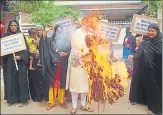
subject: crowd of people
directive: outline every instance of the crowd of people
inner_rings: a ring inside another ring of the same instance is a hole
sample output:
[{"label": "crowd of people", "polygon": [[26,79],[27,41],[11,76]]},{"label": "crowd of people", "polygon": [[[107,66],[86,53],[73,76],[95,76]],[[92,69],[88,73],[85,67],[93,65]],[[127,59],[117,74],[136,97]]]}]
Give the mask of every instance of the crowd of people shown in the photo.
[{"label": "crowd of people", "polygon": [[[20,104],[20,108],[27,105],[30,98],[35,102],[48,102],[46,110],[50,110],[57,105],[56,99],[58,99],[59,104],[63,109],[69,108],[65,102],[65,93],[69,94],[66,89],[71,91],[72,97],[72,102],[73,108],[71,113],[76,113],[77,107],[78,93],[82,93],[81,96],[81,105],[80,109],[83,111],[93,111],[92,109],[86,106],[86,97],[88,90],[88,82],[84,82],[89,77],[81,71],[85,69],[77,65],[73,66],[70,62],[72,56],[71,51],[73,45],[70,41],[68,36],[63,32],[63,29],[59,24],[54,27],[52,36],[47,36],[47,34],[52,28],[48,25],[44,28],[38,24],[35,28],[30,28],[28,31],[29,35],[26,39],[25,35],[24,38],[27,49],[16,53],[16,57],[11,54],[3,56],[2,59],[3,64],[4,84],[5,96],[4,98],[7,102],[9,106],[17,104]],[[19,23],[15,20],[11,20],[8,26],[7,33],[2,36],[3,37],[19,33],[21,32],[20,30]],[[79,71],[81,74],[81,78],[86,75],[85,79],[77,79],[74,81],[75,76]],[[81,28],[79,22],[76,26],[76,31]],[[19,70],[17,70],[14,61],[15,60],[17,61]],[[67,77],[67,73],[70,73],[70,70],[72,74]],[[73,48],[73,51],[77,51],[77,49]],[[86,88],[82,87],[87,84]],[[79,84],[76,86],[77,80]],[[71,65],[71,70],[70,69]]]},{"label": "crowd of people", "polygon": [[[87,48],[86,44],[81,44],[77,42],[84,34],[85,26],[80,25],[79,21],[75,21],[76,25],[75,29],[71,36],[64,34],[62,26],[56,25],[53,30],[50,25],[43,27],[37,24],[36,28],[30,28],[28,31],[29,35],[26,39],[25,35],[24,38],[27,49],[22,51],[16,52],[14,57],[11,53],[2,57],[2,61],[4,80],[4,98],[7,102],[9,106],[19,104],[21,108],[27,105],[30,98],[35,102],[40,102],[44,101],[48,103],[46,110],[50,110],[57,105],[57,98],[60,105],[64,109],[69,108],[65,102],[65,98],[66,94],[69,94],[68,91],[71,93],[72,101],[72,108],[71,113],[74,114],[77,112],[77,106],[78,94],[80,94],[81,103],[80,106],[80,110],[85,111],[91,112],[94,110],[91,108],[86,106],[86,100],[89,87],[88,79],[89,75],[82,65],[82,61],[78,55],[82,48]],[[128,68],[133,69],[130,76],[132,76],[130,92],[129,99],[131,102],[131,104],[143,104],[147,105],[150,113],[162,113],[162,46],[162,36],[160,31],[158,25],[154,24],[150,24],[148,28],[148,36],[143,36],[143,40],[136,44],[136,40],[129,32],[125,37],[123,48],[123,57],[126,61],[126,66],[129,62],[133,63],[133,67]],[[11,20],[8,25],[7,33],[2,36],[3,37],[19,33],[21,33],[19,23],[15,20]],[[47,36],[47,33],[52,30],[53,32],[52,36]],[[16,68],[14,60],[16,60],[18,65],[19,70],[16,70]],[[138,35],[135,37],[142,37],[142,35]],[[78,61],[74,61],[75,57]],[[87,52],[86,49],[83,53]]]}]

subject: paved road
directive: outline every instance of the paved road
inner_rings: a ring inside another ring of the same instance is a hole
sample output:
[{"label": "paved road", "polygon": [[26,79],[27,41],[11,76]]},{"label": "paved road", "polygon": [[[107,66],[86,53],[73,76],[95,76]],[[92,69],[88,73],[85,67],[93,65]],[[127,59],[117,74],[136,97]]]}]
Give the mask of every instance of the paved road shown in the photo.
[{"label": "paved road", "polygon": [[[64,110],[58,106],[49,111],[48,112],[45,108],[47,104],[45,103],[38,103],[30,101],[29,105],[26,106],[22,108],[18,107],[18,105],[9,107],[3,99],[3,79],[1,79],[1,110],[1,114],[69,114],[69,112],[71,109],[71,103],[69,102],[68,104],[69,108]],[[131,105],[128,100],[129,89],[130,87],[128,87],[127,90],[127,94],[118,100],[118,102],[112,105],[111,105],[107,103],[105,105],[105,109],[103,112],[103,105],[100,105],[100,114],[146,114],[146,106],[140,105]],[[98,113],[97,104],[98,103],[94,103],[93,102],[92,107],[94,110],[94,112],[92,113],[78,111],[77,115],[78,114],[96,114]],[[122,53],[121,47],[116,47],[115,54],[116,55],[119,57],[121,57]],[[130,80],[128,80],[129,86],[130,86]],[[1,71],[1,75],[2,77],[2,73]]]},{"label": "paved road", "polygon": [[[45,108],[47,104],[45,103],[38,103],[30,101],[29,105],[26,106],[22,108],[18,107],[18,105],[9,107],[4,100],[1,100],[1,114],[69,114],[69,112],[71,109],[71,102],[68,103],[69,108],[64,110],[58,106],[49,111],[48,112]],[[105,105],[105,109],[103,113],[103,105],[100,105],[100,114],[146,114],[146,106],[140,105],[131,105],[128,100],[128,94],[129,88],[128,86],[127,93],[127,94],[120,99],[119,98],[118,102],[112,105],[111,105],[107,103]],[[93,113],[83,112],[80,111],[76,114],[96,114],[98,113],[97,108],[97,103],[93,103],[92,106],[92,107],[95,111]],[[2,94],[1,92],[1,96],[3,96],[3,92]],[[129,82],[130,84],[130,79]],[[0,91],[2,92],[2,90]]]}]

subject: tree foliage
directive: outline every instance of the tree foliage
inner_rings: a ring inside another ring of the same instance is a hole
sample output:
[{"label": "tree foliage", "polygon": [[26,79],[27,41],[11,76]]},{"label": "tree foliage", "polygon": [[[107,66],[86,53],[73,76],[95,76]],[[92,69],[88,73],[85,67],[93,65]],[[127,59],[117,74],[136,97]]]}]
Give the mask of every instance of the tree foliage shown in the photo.
[{"label": "tree foliage", "polygon": [[148,4],[148,12],[147,12],[150,16],[150,14],[156,16],[157,14],[157,9],[162,8],[162,0],[143,0],[143,2]]},{"label": "tree foliage", "polygon": [[45,25],[51,23],[51,21],[55,20],[56,19],[62,18],[67,16],[71,16],[75,19],[77,18],[79,14],[78,11],[73,9],[69,7],[59,6],[54,6],[54,5],[53,1],[31,1],[25,2],[27,1],[21,1],[20,3],[16,4],[14,8],[11,10],[14,12],[18,12],[20,11],[24,13],[30,13],[32,17],[31,16],[31,21],[35,23],[40,23],[38,24]]}]

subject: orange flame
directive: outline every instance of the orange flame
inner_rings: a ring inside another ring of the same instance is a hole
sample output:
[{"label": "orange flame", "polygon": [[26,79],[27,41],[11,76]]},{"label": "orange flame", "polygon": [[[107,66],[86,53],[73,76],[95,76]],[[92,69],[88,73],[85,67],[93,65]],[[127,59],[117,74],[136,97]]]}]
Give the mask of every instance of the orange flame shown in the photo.
[{"label": "orange flame", "polygon": [[[127,77],[128,75],[126,67],[124,63],[125,62],[116,61],[118,62],[113,62],[111,57],[110,55],[112,51],[110,49],[111,42],[108,40],[104,38],[98,36],[99,22],[98,15],[99,17],[99,11],[96,11],[96,13],[93,13],[85,17],[81,20],[81,26],[85,28],[86,33],[90,32],[94,35],[86,35],[85,37],[85,41],[87,48],[88,46],[89,51],[86,55],[82,55],[82,61],[89,74],[89,87],[90,87],[87,99],[88,103],[93,101],[98,102],[105,102],[107,101],[107,99],[110,104],[117,102],[117,100],[125,94],[125,89],[127,85]],[[81,49],[81,52],[83,52],[83,49]]]}]

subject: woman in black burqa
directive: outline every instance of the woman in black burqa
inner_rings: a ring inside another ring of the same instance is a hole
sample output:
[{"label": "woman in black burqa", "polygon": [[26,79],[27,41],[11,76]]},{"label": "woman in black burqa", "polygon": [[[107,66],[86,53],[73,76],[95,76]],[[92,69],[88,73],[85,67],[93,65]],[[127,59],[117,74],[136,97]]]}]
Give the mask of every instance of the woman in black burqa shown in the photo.
[{"label": "woman in black burqa", "polygon": [[[145,104],[144,90],[142,84],[144,83],[140,82],[141,78],[140,80],[141,73],[143,72],[142,66],[143,60],[143,51],[144,49],[142,43],[140,46],[139,44],[137,51],[134,55],[133,62],[133,70],[131,82],[129,97],[130,102],[132,105],[136,105],[137,103],[141,104]],[[143,36],[144,40],[145,41],[147,37],[148,36]]]},{"label": "woman in black burqa", "polygon": [[[48,89],[49,91],[49,87],[52,83],[53,82],[56,71],[56,65],[57,67],[56,63],[52,63],[52,61],[50,53],[50,44],[52,40],[53,37],[51,36],[46,36],[48,35],[44,36],[42,34],[39,45],[39,50],[41,65],[42,65],[41,74],[44,78],[44,81],[46,81],[48,85]],[[53,35],[54,36],[56,32],[56,31],[55,29]]]},{"label": "woman in black burqa", "polygon": [[[22,51],[20,51],[15,53],[15,60],[17,61],[18,67],[19,70],[16,70],[15,61],[14,63],[14,58],[13,54],[9,54],[2,57],[3,63],[3,69],[4,83],[4,87],[5,95],[4,99],[8,101],[6,102],[10,105],[12,105],[16,103],[21,103],[20,107],[22,107],[28,104],[27,101],[30,99],[28,85],[27,77],[27,73],[29,61],[29,52],[25,37],[24,36],[24,40],[26,44],[27,49]],[[7,33],[3,35],[3,37],[13,35],[19,33],[21,33],[20,29],[19,24],[16,20],[11,20],[8,25]]]},{"label": "woman in black burqa", "polygon": [[148,35],[147,33],[148,38],[146,37],[138,49],[137,53],[133,56],[129,56],[129,58],[134,60],[134,67],[133,78],[131,83],[130,96],[129,98],[131,102],[135,102],[142,103],[148,106],[148,113],[153,113],[157,114],[162,113],[162,35],[159,28],[157,24],[153,24],[153,23],[148,26]]},{"label": "woman in black burqa", "polygon": [[[53,93],[53,94],[57,93],[56,90],[53,90],[54,88],[60,90],[60,93],[61,91],[63,95],[58,94],[60,106],[64,108],[67,108],[67,106],[64,102],[64,97],[66,81],[67,72],[69,53],[70,55],[71,46],[70,42],[68,40],[68,35],[67,37],[63,31],[62,32],[62,27],[57,25],[57,26],[54,27],[54,31],[52,36],[49,36],[47,35],[46,39],[41,38],[40,45],[39,44],[41,62],[42,66],[42,74],[45,78],[47,81],[49,85],[49,104],[47,108],[45,109],[49,110],[54,107],[56,103],[55,102],[56,96],[51,94]],[[60,67],[60,69],[57,68]],[[65,51],[62,51],[63,50]]]}]

